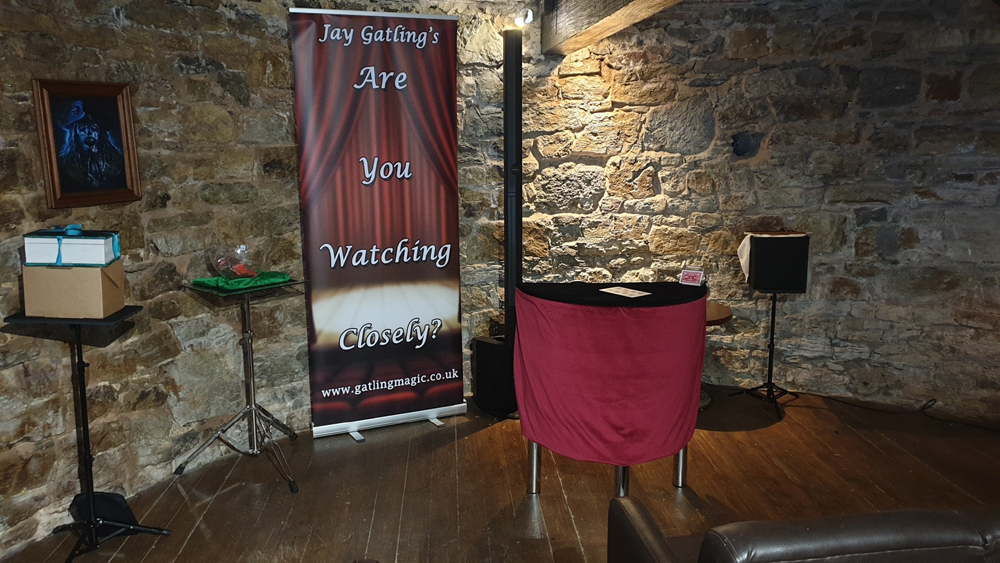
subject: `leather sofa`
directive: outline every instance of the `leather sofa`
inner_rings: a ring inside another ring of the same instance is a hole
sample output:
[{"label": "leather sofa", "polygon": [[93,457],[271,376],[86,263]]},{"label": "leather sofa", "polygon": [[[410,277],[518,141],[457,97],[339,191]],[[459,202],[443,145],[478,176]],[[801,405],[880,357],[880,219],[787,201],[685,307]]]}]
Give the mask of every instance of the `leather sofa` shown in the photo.
[{"label": "leather sofa", "polygon": [[632,497],[618,497],[611,500],[608,529],[608,563],[839,563],[1000,563],[1000,507],[983,507],[967,510],[913,510],[783,521],[763,521],[731,523],[711,529],[701,541],[700,550],[687,549],[687,554],[675,547],[677,538],[665,538],[644,507]]}]

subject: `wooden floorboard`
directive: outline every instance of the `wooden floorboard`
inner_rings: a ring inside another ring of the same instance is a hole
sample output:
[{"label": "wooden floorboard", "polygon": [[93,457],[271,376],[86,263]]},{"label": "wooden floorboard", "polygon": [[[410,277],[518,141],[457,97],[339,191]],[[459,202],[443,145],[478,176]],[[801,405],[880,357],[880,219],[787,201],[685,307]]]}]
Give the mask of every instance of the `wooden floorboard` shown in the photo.
[{"label": "wooden floorboard", "polygon": [[979,502],[986,504],[1000,504],[1000,479],[984,478],[984,469],[991,467],[1000,469],[1000,441],[996,440],[997,431],[935,419],[919,413],[900,413],[893,416],[884,416],[871,410],[848,405],[838,401],[826,399],[823,406],[834,416],[839,416],[863,435],[876,434],[917,459]]},{"label": "wooden floorboard", "polygon": [[457,466],[455,440],[457,434],[455,417],[444,420],[445,427],[439,431],[422,434],[411,440],[405,492],[401,509],[394,561],[421,563],[437,562],[450,563],[457,562],[459,557],[457,504]]},{"label": "wooden floorboard", "polygon": [[240,560],[246,563],[261,563],[274,560],[281,561],[350,561],[367,558],[370,552],[385,550],[383,544],[395,540],[395,534],[373,535],[372,531],[386,514],[382,510],[386,495],[386,481],[394,481],[399,472],[405,470],[397,461],[403,458],[408,440],[415,430],[414,425],[394,429],[376,429],[365,432],[366,442],[357,443],[345,434],[314,440],[314,462],[300,483],[300,492],[287,500],[288,506],[275,507],[274,518],[263,540],[248,547],[247,556]]},{"label": "wooden floorboard", "polygon": [[138,563],[172,563],[183,560],[180,555],[193,536],[204,535],[212,536],[223,533],[219,526],[214,526],[212,520],[206,521],[203,516],[222,493],[233,490],[236,485],[230,479],[231,475],[250,460],[236,456],[228,456],[193,472],[174,478],[171,495],[152,509],[147,525],[169,528],[172,535],[165,537],[142,535],[130,537],[119,551],[125,561],[134,561]]},{"label": "wooden floorboard", "polygon": [[508,456],[522,455],[519,450],[516,454],[506,447],[509,421],[485,427],[480,431],[462,438],[458,443],[458,491],[459,539],[461,555],[460,561],[467,563],[496,563],[508,560],[508,551],[512,545],[508,540],[515,511],[511,503],[511,492],[505,471]]},{"label": "wooden floorboard", "polygon": [[[605,561],[606,508],[613,491],[613,467],[572,460],[543,449],[541,495],[529,497],[527,446],[516,420],[496,421],[471,407],[467,415],[446,419],[444,428],[416,423],[365,431],[366,443],[358,444],[346,436],[280,441],[301,491],[293,494],[267,458],[231,455],[158,484],[129,500],[142,524],[171,528],[172,537],[139,535],[107,541],[99,550],[76,558],[78,563],[229,563],[351,562],[359,558],[387,562],[482,563],[597,563]],[[814,396],[783,399],[785,418],[779,421],[770,407],[748,396],[729,397],[726,389],[709,388],[715,403],[702,413],[690,446],[688,486],[679,490],[672,486],[673,462],[668,458],[632,467],[630,492],[647,506],[655,521],[672,537],[704,532],[716,525],[746,519],[768,520],[917,508],[955,508],[1000,503],[1000,433],[935,419],[919,413],[889,413]],[[44,538],[1,560],[5,563],[63,562],[74,541],[69,534]]]},{"label": "wooden floorboard", "polygon": [[[292,502],[295,498],[287,483],[275,465],[279,451],[273,446],[267,446],[258,457],[243,457],[240,464],[230,474],[225,485],[206,509],[203,518],[203,522],[224,521],[228,524],[224,529],[214,530],[203,527],[187,541],[176,561],[200,559],[206,561],[229,561],[247,545],[252,545],[263,530],[269,530],[273,515],[280,512],[280,506],[284,503]],[[277,446],[288,461],[293,479],[300,479],[299,473],[306,473],[311,464],[311,440],[278,441]]]}]

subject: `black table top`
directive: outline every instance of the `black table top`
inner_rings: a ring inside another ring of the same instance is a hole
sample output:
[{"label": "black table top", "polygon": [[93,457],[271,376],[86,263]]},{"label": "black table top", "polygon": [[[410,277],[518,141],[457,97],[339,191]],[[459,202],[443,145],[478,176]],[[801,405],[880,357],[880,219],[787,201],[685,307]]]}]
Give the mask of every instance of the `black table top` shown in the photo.
[{"label": "black table top", "polygon": [[132,305],[127,305],[117,312],[102,319],[82,318],[66,318],[32,317],[27,316],[22,312],[16,313],[2,319],[5,323],[17,325],[71,325],[104,326],[108,327],[116,325],[140,312],[143,307]]},{"label": "black table top", "polygon": [[[707,286],[693,286],[672,282],[630,283],[599,283],[572,282],[568,283],[522,283],[517,287],[523,292],[531,296],[551,301],[580,305],[610,307],[653,307],[683,304],[695,301],[705,296],[708,291]],[[606,292],[601,289],[620,287],[646,292],[651,295],[637,297],[627,297]]]}]

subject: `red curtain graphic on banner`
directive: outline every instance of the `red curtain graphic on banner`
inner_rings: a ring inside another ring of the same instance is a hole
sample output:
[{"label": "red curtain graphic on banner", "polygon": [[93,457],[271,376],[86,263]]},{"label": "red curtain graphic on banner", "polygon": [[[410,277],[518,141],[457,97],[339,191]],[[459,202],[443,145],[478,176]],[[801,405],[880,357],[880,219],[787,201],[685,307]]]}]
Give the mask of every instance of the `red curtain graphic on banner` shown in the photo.
[{"label": "red curtain graphic on banner", "polygon": [[457,19],[429,16],[293,9],[291,19],[300,173],[303,249],[308,291],[310,377],[314,431],[321,435],[325,426],[462,404],[462,374],[457,211],[456,54]]}]

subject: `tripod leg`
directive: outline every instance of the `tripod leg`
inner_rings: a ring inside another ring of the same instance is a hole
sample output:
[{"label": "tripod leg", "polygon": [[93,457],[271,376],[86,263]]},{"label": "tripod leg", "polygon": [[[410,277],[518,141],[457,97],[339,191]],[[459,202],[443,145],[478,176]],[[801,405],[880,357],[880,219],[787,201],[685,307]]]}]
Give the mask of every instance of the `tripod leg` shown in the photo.
[{"label": "tripod leg", "polygon": [[84,531],[80,536],[74,546],[66,560],[66,563],[70,563],[78,556],[97,549],[97,544],[91,544],[87,539],[90,534]]},{"label": "tripod leg", "polygon": [[116,536],[127,531],[156,535],[165,536],[171,535],[170,530],[159,528],[145,526],[136,524],[136,525],[122,523],[100,519],[95,520],[95,527],[104,526],[109,526],[118,528],[118,530],[103,538],[106,540]]},{"label": "tripod leg", "polygon": [[260,415],[267,420],[270,424],[289,437],[289,439],[293,441],[297,438],[297,434],[289,427],[283,423],[263,407],[259,405],[254,405]]},{"label": "tripod leg", "polygon": [[290,468],[280,447],[273,439],[270,432],[270,428],[265,426],[263,421],[257,419],[258,429],[261,439],[261,451],[266,455],[288,484],[289,488],[292,493],[298,493],[299,487],[291,475]]},{"label": "tripod leg", "polygon": [[181,464],[174,471],[174,475],[181,475],[184,471],[187,465],[199,455],[208,447],[217,440],[222,438],[224,433],[228,431],[235,424],[246,416],[250,409],[249,405],[243,409],[200,446]]}]

